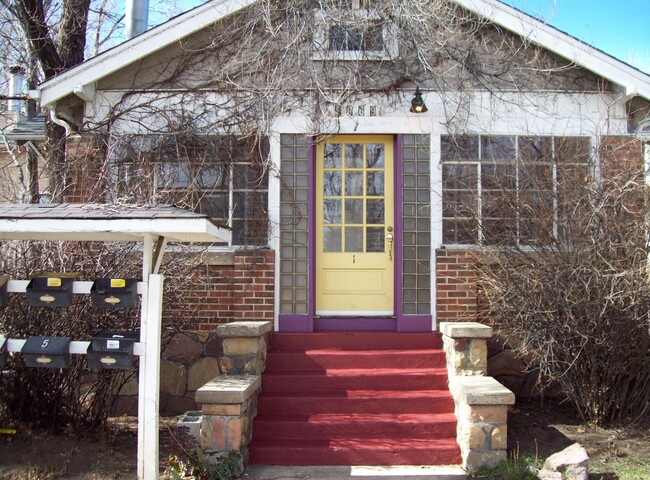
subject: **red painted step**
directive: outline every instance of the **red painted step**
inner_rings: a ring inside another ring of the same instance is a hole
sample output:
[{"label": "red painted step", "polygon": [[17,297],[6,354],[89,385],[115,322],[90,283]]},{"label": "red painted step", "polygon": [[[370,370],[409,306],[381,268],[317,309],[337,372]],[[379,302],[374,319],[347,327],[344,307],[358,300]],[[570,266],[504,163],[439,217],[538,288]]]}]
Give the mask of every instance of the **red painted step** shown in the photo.
[{"label": "red painted step", "polygon": [[321,371],[327,368],[398,368],[402,369],[415,368],[430,368],[445,367],[445,356],[443,350],[427,349],[421,349],[405,350],[401,349],[379,350],[341,350],[331,349],[317,349],[301,351],[277,351],[267,358],[266,372],[304,370],[313,371]]},{"label": "red painted step", "polygon": [[262,378],[262,391],[258,403],[258,413],[253,422],[253,439],[249,447],[250,463],[278,465],[377,465],[460,464],[460,450],[455,440],[456,428],[453,399],[448,389],[444,354],[440,348],[440,337],[436,334],[401,334],[389,332],[329,332],[308,334],[273,334],[267,360],[267,369]]},{"label": "red painted step", "polygon": [[450,392],[441,390],[425,391],[358,391],[354,390],[346,392],[264,392],[259,396],[258,407],[258,413],[288,414],[347,413],[412,413],[453,412],[454,402]]},{"label": "red painted step", "polygon": [[308,391],[351,390],[355,389],[370,390],[379,390],[388,388],[396,390],[434,390],[447,388],[447,372],[444,368],[430,369],[369,369],[329,369],[322,373],[293,371],[285,372],[270,372],[262,376],[262,389],[267,392],[278,391]]},{"label": "red painted step", "polygon": [[458,446],[453,438],[420,440],[412,439],[406,442],[402,439],[393,440],[389,438],[371,439],[353,439],[293,440],[256,440],[256,446],[250,450],[250,464],[296,465],[450,465],[459,463]]},{"label": "red painted step", "polygon": [[344,438],[388,438],[395,439],[402,438],[407,439],[411,438],[420,439],[453,437],[456,433],[456,419],[453,413],[417,414],[391,414],[387,413],[379,414],[366,413],[354,414],[329,414],[295,415],[258,415],[255,420],[255,435],[257,439]]},{"label": "red painted step", "polygon": [[440,335],[436,333],[405,333],[383,332],[322,332],[320,333],[285,333],[272,335],[271,346],[274,351],[293,350],[304,350],[335,348],[341,350],[359,350],[430,349],[439,349],[443,347]]}]

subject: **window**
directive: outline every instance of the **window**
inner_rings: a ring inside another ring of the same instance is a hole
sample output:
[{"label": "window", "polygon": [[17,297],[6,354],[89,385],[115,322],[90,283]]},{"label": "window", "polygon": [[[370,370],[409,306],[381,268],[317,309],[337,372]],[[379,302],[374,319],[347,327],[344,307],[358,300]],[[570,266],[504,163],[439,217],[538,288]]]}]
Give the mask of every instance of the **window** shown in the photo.
[{"label": "window", "polygon": [[522,245],[569,236],[571,228],[570,215],[586,198],[582,193],[589,175],[589,137],[475,136],[441,136],[441,155],[443,174],[443,241],[448,244]]},{"label": "window", "polygon": [[143,203],[170,203],[208,215],[218,224],[232,228],[232,245],[263,245],[267,243],[268,227],[267,203],[268,187],[268,175],[264,166],[269,150],[267,139],[243,139],[232,136],[219,136],[129,135],[114,139],[111,144],[110,155],[115,174],[115,200]]},{"label": "window", "polygon": [[380,60],[394,58],[397,54],[397,43],[394,24],[380,17],[371,3],[358,0],[348,1],[341,9],[319,10],[315,12],[316,29],[314,41],[315,45],[315,51],[314,58],[318,60]]}]

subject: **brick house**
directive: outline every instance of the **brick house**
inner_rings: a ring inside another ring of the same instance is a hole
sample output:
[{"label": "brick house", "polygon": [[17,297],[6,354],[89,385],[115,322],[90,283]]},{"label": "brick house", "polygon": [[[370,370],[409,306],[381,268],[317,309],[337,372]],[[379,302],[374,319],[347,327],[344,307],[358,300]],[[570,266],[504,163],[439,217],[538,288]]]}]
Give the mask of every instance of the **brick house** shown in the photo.
[{"label": "brick house", "polygon": [[[642,159],[642,140],[634,133],[650,113],[650,76],[496,0],[452,0],[452,14],[465,20],[457,23],[459,46],[445,44],[438,53],[407,43],[406,27],[412,24],[366,2],[351,2],[350,8],[304,6],[302,10],[272,9],[266,2],[213,0],[127,41],[40,85],[41,106],[51,111],[69,131],[66,201],[74,202],[105,201],[166,201],[197,209],[232,229],[232,244],[211,246],[194,272],[192,322],[166,350],[162,394],[171,413],[193,408],[193,393],[204,378],[202,370],[219,348],[213,334],[218,324],[244,319],[271,320],[277,332],[352,330],[408,332],[435,332],[439,322],[474,318],[478,308],[472,245],[522,240],[523,218],[493,215],[479,207],[490,195],[489,181],[505,171],[522,176],[522,154],[531,146],[545,145],[547,153],[534,160],[556,176],[561,155],[579,170],[593,160],[631,153]],[[292,51],[283,33],[309,30],[309,39]],[[265,79],[262,73],[278,66],[295,70]],[[470,197],[479,215],[468,214],[463,208]],[[558,195],[550,181],[548,195]]]}]

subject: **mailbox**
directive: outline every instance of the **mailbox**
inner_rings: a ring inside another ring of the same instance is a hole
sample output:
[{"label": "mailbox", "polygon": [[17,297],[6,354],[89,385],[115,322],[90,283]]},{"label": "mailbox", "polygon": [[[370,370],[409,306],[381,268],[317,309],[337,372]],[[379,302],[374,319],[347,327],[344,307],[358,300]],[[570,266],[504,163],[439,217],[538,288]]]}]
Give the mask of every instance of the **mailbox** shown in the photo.
[{"label": "mailbox", "polygon": [[3,336],[5,335],[0,335],[0,368],[6,366],[8,355],[7,343],[7,339]]},{"label": "mailbox", "polygon": [[69,366],[70,362],[70,356],[69,352],[70,338],[66,337],[42,336],[29,336],[21,350],[25,364],[29,367],[58,368],[65,368]]},{"label": "mailbox", "polygon": [[96,279],[91,288],[92,306],[102,308],[134,308],[137,304],[137,280],[133,279],[111,278]]},{"label": "mailbox", "polygon": [[5,275],[1,275],[3,276],[0,276],[0,307],[5,306],[7,302],[7,288],[8,284],[9,276]]},{"label": "mailbox", "polygon": [[99,332],[94,336],[87,350],[87,360],[89,368],[114,369],[129,369],[133,367],[133,357],[134,345],[139,337],[139,332],[111,331]]},{"label": "mailbox", "polygon": [[56,276],[49,276],[45,277],[35,277],[31,279],[26,289],[27,293],[28,304],[32,306],[47,307],[69,307],[72,303],[72,297],[74,280],[72,277]]}]

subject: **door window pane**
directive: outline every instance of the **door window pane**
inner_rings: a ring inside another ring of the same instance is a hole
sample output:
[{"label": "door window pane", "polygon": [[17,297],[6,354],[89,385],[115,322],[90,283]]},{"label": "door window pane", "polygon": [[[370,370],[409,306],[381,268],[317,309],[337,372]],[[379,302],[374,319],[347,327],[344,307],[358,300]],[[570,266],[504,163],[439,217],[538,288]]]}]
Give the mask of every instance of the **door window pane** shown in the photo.
[{"label": "door window pane", "polygon": [[337,144],[326,144],[324,147],[324,168],[341,168],[342,162],[341,163],[342,154],[341,145]]},{"label": "door window pane", "polygon": [[366,221],[367,224],[384,224],[385,218],[384,203],[384,199],[380,200],[367,200],[367,204]]},{"label": "door window pane", "polygon": [[362,168],[363,164],[363,144],[345,144],[345,164],[346,168]]},{"label": "door window pane", "polygon": [[363,224],[363,200],[355,200],[347,199],[345,202],[345,224]]},{"label": "door window pane", "polygon": [[363,252],[363,228],[359,227],[347,227],[345,230],[345,252]]},{"label": "door window pane", "polygon": [[367,144],[366,147],[366,168],[380,169],[384,168],[384,144]]},{"label": "door window pane", "polygon": [[366,252],[384,252],[384,228],[369,227],[366,231]]},{"label": "door window pane", "polygon": [[335,199],[324,199],[323,218],[323,224],[340,224],[342,219],[341,216],[341,200]]},{"label": "door window pane", "polygon": [[345,194],[348,196],[363,196],[363,172],[346,172],[345,177]]},{"label": "door window pane", "polygon": [[384,172],[374,172],[368,171],[366,179],[366,192],[367,196],[384,196]]},{"label": "door window pane", "polygon": [[323,190],[324,196],[340,196],[342,192],[341,176],[340,172],[324,171]]},{"label": "door window pane", "polygon": [[323,252],[342,252],[342,240],[341,227],[323,227]]}]

